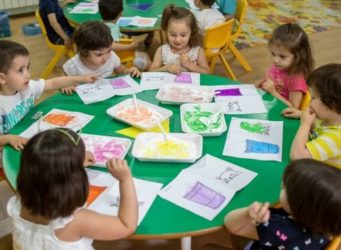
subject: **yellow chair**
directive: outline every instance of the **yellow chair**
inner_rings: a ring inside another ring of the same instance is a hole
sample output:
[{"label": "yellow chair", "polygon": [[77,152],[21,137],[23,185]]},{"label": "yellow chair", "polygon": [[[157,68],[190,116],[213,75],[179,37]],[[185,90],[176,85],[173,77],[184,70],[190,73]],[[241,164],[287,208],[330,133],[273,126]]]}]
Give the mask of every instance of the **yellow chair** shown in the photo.
[{"label": "yellow chair", "polygon": [[231,39],[229,43],[229,48],[233,54],[241,64],[246,71],[252,71],[251,67],[233,43],[233,40],[237,39],[241,33],[242,27],[241,27],[244,21],[246,14],[248,4],[247,0],[238,0],[237,3],[236,12],[234,18],[234,30],[231,36]]},{"label": "yellow chair", "polygon": [[54,44],[48,38],[45,26],[41,17],[39,9],[35,10],[35,15],[42,31],[42,33],[45,38],[47,44],[49,48],[56,52],[46,67],[41,75],[41,78],[46,79],[50,74],[55,67],[57,63],[63,55],[67,55],[69,57],[73,57],[75,53],[71,50],[67,50],[65,46],[64,45],[60,45]]},{"label": "yellow chair", "polygon": [[[135,50],[131,50],[129,51],[115,51],[116,54],[120,57],[121,63],[128,67],[129,67],[133,66],[133,62],[135,57]],[[128,38],[124,38],[120,39],[119,43],[124,44],[129,44],[133,42],[133,40]]]},{"label": "yellow chair", "polygon": [[309,107],[311,99],[311,95],[309,91],[307,91],[305,95],[304,95],[300,106],[300,110],[304,110]]},{"label": "yellow chair", "polygon": [[234,20],[230,19],[222,24],[217,25],[207,29],[204,36],[204,46],[205,54],[209,64],[211,73],[212,73],[215,67],[216,61],[219,57],[228,73],[232,79],[237,80],[231,68],[225,59],[224,54],[229,48],[229,43],[231,38],[231,34],[233,26]]},{"label": "yellow chair", "polygon": [[330,243],[327,245],[326,250],[337,250],[341,248],[339,248],[341,241],[341,237],[339,236],[335,237],[333,237]]}]

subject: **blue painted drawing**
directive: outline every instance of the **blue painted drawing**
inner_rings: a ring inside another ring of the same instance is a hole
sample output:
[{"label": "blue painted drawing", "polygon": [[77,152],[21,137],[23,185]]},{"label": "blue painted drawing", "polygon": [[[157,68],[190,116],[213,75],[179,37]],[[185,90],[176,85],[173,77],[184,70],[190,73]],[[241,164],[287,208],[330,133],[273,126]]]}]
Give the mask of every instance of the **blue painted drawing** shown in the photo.
[{"label": "blue painted drawing", "polygon": [[275,154],[279,153],[279,146],[275,144],[265,142],[250,140],[246,140],[246,148],[245,152],[247,153],[251,153],[270,154]]}]

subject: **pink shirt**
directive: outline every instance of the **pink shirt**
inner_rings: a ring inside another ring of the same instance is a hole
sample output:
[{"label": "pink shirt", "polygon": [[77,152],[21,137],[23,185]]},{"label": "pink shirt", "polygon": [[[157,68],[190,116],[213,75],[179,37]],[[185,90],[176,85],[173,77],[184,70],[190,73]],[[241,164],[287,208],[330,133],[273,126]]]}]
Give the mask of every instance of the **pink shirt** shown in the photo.
[{"label": "pink shirt", "polygon": [[308,88],[303,74],[300,74],[290,75],[286,72],[280,69],[274,65],[273,64],[267,73],[267,77],[274,81],[276,89],[279,93],[282,96],[286,99],[289,100],[289,96],[290,92],[299,91],[303,92],[304,94],[306,93]]}]

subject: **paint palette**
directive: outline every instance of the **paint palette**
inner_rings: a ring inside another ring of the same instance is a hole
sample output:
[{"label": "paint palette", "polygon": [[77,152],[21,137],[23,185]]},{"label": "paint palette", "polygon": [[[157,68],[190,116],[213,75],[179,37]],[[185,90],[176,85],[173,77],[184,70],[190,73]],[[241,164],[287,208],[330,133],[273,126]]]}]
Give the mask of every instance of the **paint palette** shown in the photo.
[{"label": "paint palette", "polygon": [[181,126],[182,130],[186,133],[195,133],[200,134],[203,136],[218,136],[225,132],[227,128],[225,119],[224,115],[221,111],[221,108],[217,104],[213,103],[206,103],[202,104],[183,104],[180,106]]},{"label": "paint palette", "polygon": [[132,155],[136,158],[142,161],[169,162],[193,162],[197,159],[201,157],[202,153],[202,149],[203,141],[202,136],[197,134],[173,133],[167,133],[167,140],[165,140],[162,133],[150,132],[146,132],[138,135],[135,140],[132,151]]},{"label": "paint palette", "polygon": [[194,103],[207,103],[211,102],[214,95],[213,91],[210,87],[204,86],[187,85],[171,84],[165,84],[160,87],[156,97],[161,103],[167,104],[171,104]]},{"label": "paint palette", "polygon": [[92,153],[95,159],[96,165],[105,166],[108,159],[115,158],[124,159],[132,143],[129,139],[125,138],[108,136],[97,135],[87,134],[80,134],[81,137],[85,145],[86,150]]},{"label": "paint palette", "polygon": [[135,106],[133,98],[125,100],[118,104],[113,106],[106,111],[108,115],[112,117],[117,120],[124,122],[130,125],[146,131],[150,131],[151,130],[158,125],[159,121],[161,123],[171,117],[173,113],[169,110],[138,99]]}]

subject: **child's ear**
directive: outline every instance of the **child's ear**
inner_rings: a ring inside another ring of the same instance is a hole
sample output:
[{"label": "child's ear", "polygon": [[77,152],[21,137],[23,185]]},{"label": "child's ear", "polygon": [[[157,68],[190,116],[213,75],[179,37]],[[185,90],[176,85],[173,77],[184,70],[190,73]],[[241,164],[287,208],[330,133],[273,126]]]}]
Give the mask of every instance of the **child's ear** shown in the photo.
[{"label": "child's ear", "polygon": [[0,73],[0,84],[5,84],[5,74],[4,73]]}]

